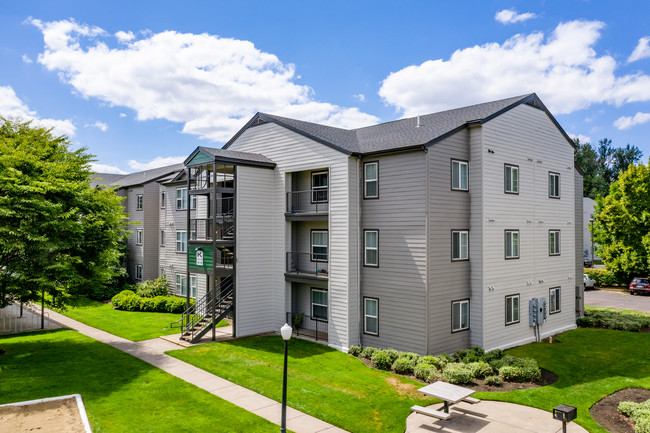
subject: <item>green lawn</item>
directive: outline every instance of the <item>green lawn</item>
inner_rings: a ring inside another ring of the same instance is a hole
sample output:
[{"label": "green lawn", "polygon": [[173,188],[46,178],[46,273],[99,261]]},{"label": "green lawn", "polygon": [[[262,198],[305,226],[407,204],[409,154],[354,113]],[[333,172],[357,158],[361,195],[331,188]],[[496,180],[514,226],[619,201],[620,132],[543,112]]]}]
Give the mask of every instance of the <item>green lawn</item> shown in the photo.
[{"label": "green lawn", "polygon": [[[427,405],[436,401],[425,397],[416,391],[422,384],[404,377],[366,367],[359,359],[322,345],[293,338],[289,344],[288,405],[330,423],[352,432],[391,432],[402,433],[405,428],[405,421],[413,404]],[[212,343],[167,353],[170,355],[278,401],[281,401],[281,392],[284,346],[280,336],[263,336],[218,343]]]},{"label": "green lawn", "polygon": [[158,433],[190,431],[276,432],[279,427],[238,407],[119,350],[69,330],[50,331],[0,337],[0,348],[6,352],[0,356],[0,404],[79,393],[83,398],[93,431],[97,433],[107,432]]},{"label": "green lawn", "polygon": [[507,351],[512,355],[536,358],[540,366],[560,376],[558,382],[548,386],[534,389],[501,393],[477,393],[478,398],[512,402],[540,408],[548,411],[560,404],[568,404],[578,408],[578,417],[577,422],[591,432],[607,433],[590,415],[589,408],[602,398],[618,390],[628,387],[638,387],[650,389],[650,371],[648,367],[648,355],[650,348],[650,334],[598,329],[583,328],[564,333],[551,343],[533,343]]},{"label": "green lawn", "polygon": [[[180,328],[170,328],[170,324],[178,320],[181,316],[180,314],[147,312],[139,312],[116,310],[109,304],[99,302],[83,298],[75,300],[75,305],[63,311],[56,310],[66,316],[90,326],[103,330],[117,336],[133,341],[140,341],[159,337],[165,335],[180,333]],[[223,321],[218,324],[218,327],[226,326],[227,322]]]}]

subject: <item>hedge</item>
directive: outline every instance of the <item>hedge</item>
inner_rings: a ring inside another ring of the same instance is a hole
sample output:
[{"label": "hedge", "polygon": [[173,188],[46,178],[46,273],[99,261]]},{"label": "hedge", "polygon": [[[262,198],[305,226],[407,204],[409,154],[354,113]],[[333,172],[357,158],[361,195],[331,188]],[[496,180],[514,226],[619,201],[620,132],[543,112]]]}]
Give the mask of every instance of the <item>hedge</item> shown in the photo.
[{"label": "hedge", "polygon": [[585,309],[585,316],[576,320],[576,324],[580,327],[601,328],[626,331],[637,332],[645,328],[650,327],[650,316],[642,313],[630,313],[621,311],[593,308]]},{"label": "hedge", "polygon": [[585,268],[584,273],[588,275],[592,279],[595,281],[597,286],[605,287],[618,286],[628,286],[630,281],[628,276],[620,276],[615,274],[611,272],[606,269],[594,268]]},{"label": "hedge", "polygon": [[[186,299],[173,296],[156,296],[152,298],[139,296],[131,290],[124,290],[111,298],[111,303],[115,309],[130,311],[168,312],[178,314],[183,312],[186,308]],[[190,299],[190,303],[194,304],[194,299]]]}]

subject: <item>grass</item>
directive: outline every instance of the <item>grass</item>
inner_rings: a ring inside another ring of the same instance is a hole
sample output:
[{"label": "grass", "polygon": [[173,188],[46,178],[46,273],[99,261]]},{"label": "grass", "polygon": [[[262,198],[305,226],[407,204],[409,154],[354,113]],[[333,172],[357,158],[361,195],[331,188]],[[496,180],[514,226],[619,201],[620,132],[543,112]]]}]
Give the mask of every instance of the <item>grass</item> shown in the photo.
[{"label": "grass", "polygon": [[[170,324],[181,318],[180,314],[115,310],[110,304],[98,302],[84,298],[78,298],[74,306],[64,310],[56,310],[61,314],[90,326],[97,328],[123,338],[133,341],[140,341],[159,337],[165,335],[175,334],[180,332],[179,328],[170,328]],[[223,321],[218,324],[218,327],[227,326],[227,322]]]},{"label": "grass", "polygon": [[119,350],[70,330],[51,331],[0,337],[0,348],[6,352],[0,356],[0,404],[78,393],[82,395],[93,431],[97,433],[120,433],[124,432],[145,433],[192,431],[276,432],[279,427],[238,407]]},{"label": "grass", "polygon": [[558,375],[560,380],[551,385],[538,388],[498,393],[477,393],[477,397],[481,399],[506,401],[535,407],[549,411],[558,404],[568,404],[578,408],[577,422],[591,432],[598,433],[606,433],[606,430],[594,421],[589,412],[590,407],[604,397],[618,390],[629,387],[637,387],[650,389],[650,374],[647,367],[647,356],[650,345],[650,334],[600,329],[581,328],[559,335],[553,344],[544,342],[530,344],[509,350],[508,353],[520,357],[530,357],[536,359],[540,366]]},{"label": "grass", "polygon": [[[405,429],[405,421],[413,404],[426,405],[436,401],[416,392],[422,383],[397,375],[366,367],[359,359],[322,345],[293,338],[289,343],[288,380],[288,405],[320,419],[355,433],[372,432],[391,432],[402,433]],[[284,347],[280,336],[263,336],[218,343],[213,343],[167,353],[172,356],[264,395],[276,401],[281,401]]]}]

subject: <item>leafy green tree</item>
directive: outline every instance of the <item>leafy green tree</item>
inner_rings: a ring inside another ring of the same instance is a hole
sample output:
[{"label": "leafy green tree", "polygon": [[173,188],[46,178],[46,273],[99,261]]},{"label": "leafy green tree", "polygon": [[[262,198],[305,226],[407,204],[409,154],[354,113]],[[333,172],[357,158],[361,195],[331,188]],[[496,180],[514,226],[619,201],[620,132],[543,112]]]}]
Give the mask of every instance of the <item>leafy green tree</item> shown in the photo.
[{"label": "leafy green tree", "polygon": [[124,216],[120,198],[110,189],[90,187],[92,155],[85,153],[86,149],[72,150],[66,137],[54,137],[49,130],[33,126],[30,122],[12,121],[0,117],[0,307],[13,300],[31,301],[39,299],[44,292],[63,304],[67,295],[88,293],[93,288],[107,284],[124,272],[120,265],[121,244],[126,234],[123,221]]},{"label": "leafy green tree", "polygon": [[582,169],[585,174],[583,180],[584,190],[584,196],[590,197],[595,199],[598,195],[604,196],[608,193],[610,184],[616,180],[620,172],[626,170],[630,164],[636,164],[641,160],[642,156],[640,149],[635,146],[628,144],[623,148],[613,148],[611,139],[605,138],[600,140],[596,148],[592,147],[589,143],[581,143],[577,138],[573,140],[576,145],[575,158],[576,164]]},{"label": "leafy green tree", "polygon": [[600,196],[596,198],[597,205],[593,227],[594,239],[598,245],[597,254],[602,257],[607,269],[620,277],[629,278],[634,274],[647,275],[650,269],[650,167],[642,164],[630,165],[627,170],[621,172],[616,180],[611,184],[608,196]]}]

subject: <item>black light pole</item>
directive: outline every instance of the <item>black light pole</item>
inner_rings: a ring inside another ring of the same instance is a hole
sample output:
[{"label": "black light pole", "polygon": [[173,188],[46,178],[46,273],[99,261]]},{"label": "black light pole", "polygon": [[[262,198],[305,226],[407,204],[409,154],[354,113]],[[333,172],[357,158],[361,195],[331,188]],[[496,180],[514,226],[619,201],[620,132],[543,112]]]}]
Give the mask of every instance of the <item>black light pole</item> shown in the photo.
[{"label": "black light pole", "polygon": [[288,342],[291,337],[292,329],[286,322],[282,327],[280,331],[284,342],[284,364],[283,377],[282,400],[281,429],[281,433],[286,433],[286,418],[287,396],[287,372],[288,350]]},{"label": "black light pole", "polygon": [[593,224],[595,221],[593,218],[589,220],[590,224],[591,244],[591,250],[592,262],[592,266],[594,266],[594,259],[595,261],[594,254],[594,248],[593,229]]}]

